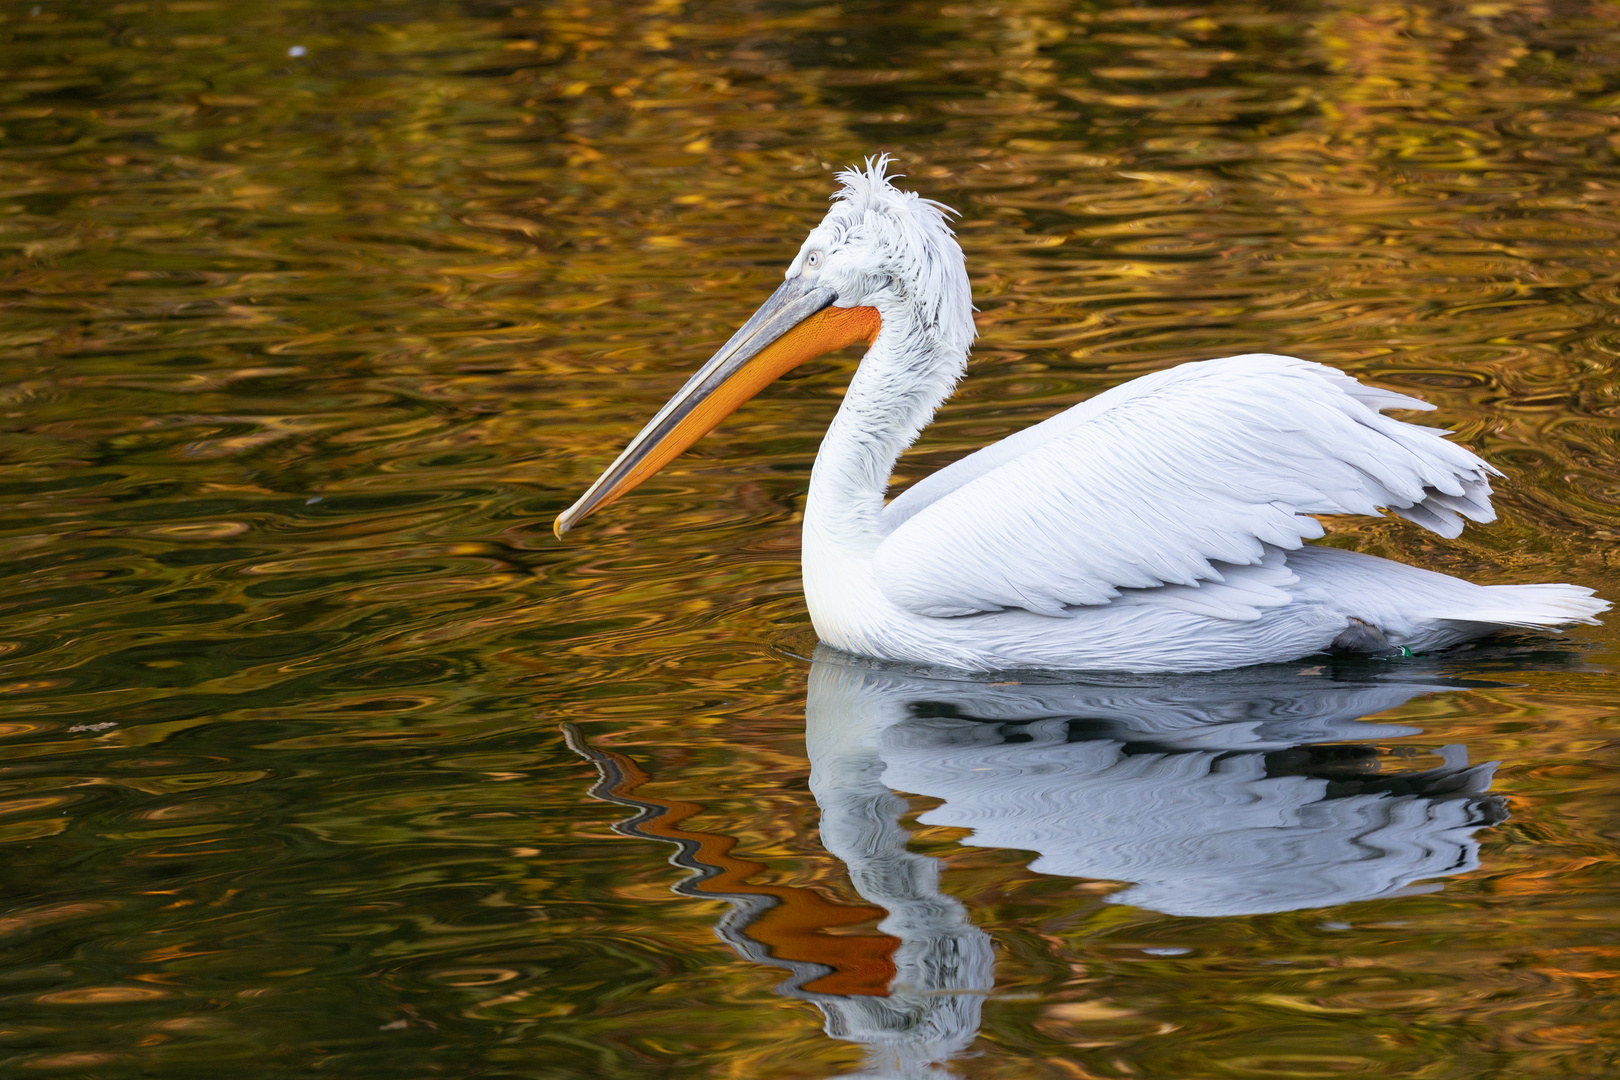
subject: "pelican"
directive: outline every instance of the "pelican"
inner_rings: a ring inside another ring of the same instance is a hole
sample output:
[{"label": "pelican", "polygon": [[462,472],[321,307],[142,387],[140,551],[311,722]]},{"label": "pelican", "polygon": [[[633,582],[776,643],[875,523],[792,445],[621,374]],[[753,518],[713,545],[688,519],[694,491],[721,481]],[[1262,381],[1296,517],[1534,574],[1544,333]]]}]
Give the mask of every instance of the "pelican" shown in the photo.
[{"label": "pelican", "polygon": [[804,512],[802,566],[807,605],[820,641],[852,655],[978,671],[1021,669],[1200,671],[1286,661],[1333,649],[1370,652],[1436,650],[1504,628],[1590,623],[1609,606],[1589,589],[1566,584],[1481,585],[1361,553],[1304,543],[1325,531],[1313,515],[1395,513],[1449,539],[1469,521],[1492,522],[1490,479],[1500,472],[1440,431],[1384,416],[1384,409],[1432,410],[1420,399],[1368,386],[1333,368],[1281,355],[1251,354],[1184,364],[1122,384],[941,469],[884,504],[892,468],[963,376],[975,329],[965,260],[941,204],[892,185],[886,154],[841,172],[831,211],[807,237],[777,290],[655,416],[554,526],[557,536],[646,480],[775,378],[806,361],[863,340],[869,344],[816,456]]}]

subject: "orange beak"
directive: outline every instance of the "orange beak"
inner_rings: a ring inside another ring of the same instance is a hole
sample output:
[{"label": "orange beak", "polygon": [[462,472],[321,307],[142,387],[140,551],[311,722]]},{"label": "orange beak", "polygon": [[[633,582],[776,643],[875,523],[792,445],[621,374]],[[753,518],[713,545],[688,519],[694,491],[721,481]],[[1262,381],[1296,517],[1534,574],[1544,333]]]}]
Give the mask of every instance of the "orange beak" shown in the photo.
[{"label": "orange beak", "polygon": [[861,340],[872,341],[882,325],[878,311],[870,307],[842,308],[833,306],[837,294],[830,288],[808,283],[802,277],[786,281],[657,414],[588,490],[555,520],[554,531],[559,538],[574,525],[648,479],[776,378],[801,364]]}]

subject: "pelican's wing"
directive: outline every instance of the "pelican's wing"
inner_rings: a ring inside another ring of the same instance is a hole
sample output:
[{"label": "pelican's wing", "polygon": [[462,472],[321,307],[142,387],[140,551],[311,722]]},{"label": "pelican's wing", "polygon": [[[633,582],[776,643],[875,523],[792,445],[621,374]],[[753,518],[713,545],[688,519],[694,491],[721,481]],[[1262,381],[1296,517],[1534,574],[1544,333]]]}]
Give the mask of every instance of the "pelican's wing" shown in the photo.
[{"label": "pelican's wing", "polygon": [[[1077,606],[1109,604],[1125,589],[1171,588],[1179,604],[1248,619],[1288,597],[1276,589],[1293,581],[1272,548],[1291,549],[1324,532],[1312,514],[1373,514],[1386,507],[1446,537],[1460,533],[1462,520],[1492,521],[1489,478],[1498,471],[1438,431],[1380,415],[1383,408],[1431,409],[1418,399],[1362,385],[1340,371],[1294,358],[1257,354],[1184,365],[1129,382],[943,469],[894,500],[884,512],[887,531],[874,560],[879,586],[898,605],[928,616],[951,616],[1013,608],[1060,616]],[[1234,590],[1252,590],[1256,597],[1215,597]]]}]

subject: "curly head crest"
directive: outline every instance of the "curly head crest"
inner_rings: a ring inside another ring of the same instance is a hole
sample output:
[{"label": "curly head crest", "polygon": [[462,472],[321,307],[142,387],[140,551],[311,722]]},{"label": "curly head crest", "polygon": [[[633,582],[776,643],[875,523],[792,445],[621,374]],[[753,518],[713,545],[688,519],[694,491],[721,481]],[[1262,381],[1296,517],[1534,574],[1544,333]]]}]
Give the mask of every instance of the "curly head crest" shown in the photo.
[{"label": "curly head crest", "polygon": [[963,256],[947,218],[957,212],[941,203],[895,187],[891,181],[902,174],[888,172],[893,160],[886,152],[865,158],[864,166],[852,166],[837,173],[841,188],[831,196],[834,204],[825,221],[840,235],[874,241],[881,265],[875,266],[916,303],[925,323],[931,323],[965,345],[973,339],[972,308]]}]

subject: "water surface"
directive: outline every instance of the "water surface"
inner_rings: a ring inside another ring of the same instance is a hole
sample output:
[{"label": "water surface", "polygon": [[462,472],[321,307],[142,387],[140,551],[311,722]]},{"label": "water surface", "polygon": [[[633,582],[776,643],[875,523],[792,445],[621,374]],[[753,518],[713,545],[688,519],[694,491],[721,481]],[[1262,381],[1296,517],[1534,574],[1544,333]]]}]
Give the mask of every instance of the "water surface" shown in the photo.
[{"label": "water surface", "polygon": [[0,8],[0,795],[0,1069],[23,1076],[664,1077],[1597,1077],[1616,1071],[1616,637],[1597,627],[1402,662],[1316,663],[1193,680],[980,681],[817,659],[797,580],[799,510],[818,439],[859,356],[841,353],[791,374],[655,480],[558,544],[548,525],[676,386],[767,295],[848,162],[889,150],[913,187],[959,209],[981,330],[969,379],[898,471],[899,484],[1104,388],[1180,361],[1254,350],[1299,354],[1436,403],[1439,420],[1503,471],[1498,522],[1445,542],[1401,520],[1331,521],[1329,541],[1492,582],[1574,581],[1619,598],[1620,476],[1620,8],[1603,2],[1135,4],[1026,0],[980,5],[653,0],[637,3],[10,1]]}]

